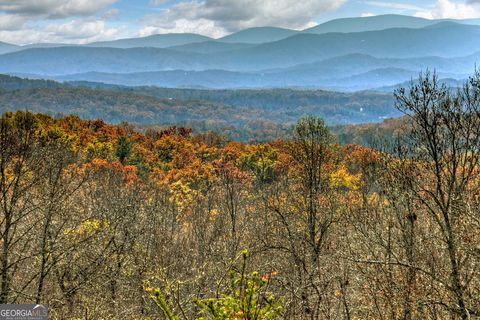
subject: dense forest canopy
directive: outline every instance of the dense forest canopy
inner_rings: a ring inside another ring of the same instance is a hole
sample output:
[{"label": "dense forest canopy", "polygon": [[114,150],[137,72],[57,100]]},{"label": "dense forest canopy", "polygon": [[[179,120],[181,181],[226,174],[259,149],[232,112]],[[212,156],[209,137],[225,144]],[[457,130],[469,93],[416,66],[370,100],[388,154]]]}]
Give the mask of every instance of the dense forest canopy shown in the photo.
[{"label": "dense forest canopy", "polygon": [[174,89],[154,87],[133,87],[115,86],[98,83],[61,83],[45,80],[33,80],[7,76],[0,76],[0,112],[26,110],[47,114],[54,117],[74,114],[84,119],[100,119],[113,124],[124,122],[139,126],[163,126],[178,125],[192,128],[195,133],[214,131],[225,136],[229,139],[246,142],[255,141],[265,141],[287,137],[298,118],[307,115],[319,116],[330,125],[341,124],[354,124],[378,121],[401,114],[394,108],[394,101],[391,94],[368,92],[344,93],[319,90],[268,89],[256,90],[212,90]]},{"label": "dense forest canopy", "polygon": [[[214,132],[194,134],[191,129],[180,127],[138,130],[126,123],[110,124],[102,120],[83,120],[76,115],[56,117],[22,111],[4,113],[0,120],[0,303],[46,303],[53,319],[401,319],[471,319],[480,317],[480,219],[479,215],[480,107],[480,72],[475,74],[457,93],[440,84],[435,75],[426,74],[408,88],[395,91],[396,108],[406,116],[403,120],[390,120],[374,129],[394,137],[388,149],[373,149],[355,145],[337,145],[325,122],[314,115],[301,118],[294,126],[290,138],[250,144],[231,141]],[[123,92],[59,87],[45,81],[45,88],[15,89],[2,93],[4,101],[30,101],[33,106],[47,96],[50,106],[74,95],[72,108],[97,108],[86,103],[86,95],[96,94],[95,99],[128,99]],[[367,139],[370,128],[362,125],[358,139]],[[154,97],[138,94],[137,106]],[[167,117],[171,107],[154,114]],[[132,108],[133,100],[125,100],[125,108]],[[344,140],[352,132],[344,129]]]}]

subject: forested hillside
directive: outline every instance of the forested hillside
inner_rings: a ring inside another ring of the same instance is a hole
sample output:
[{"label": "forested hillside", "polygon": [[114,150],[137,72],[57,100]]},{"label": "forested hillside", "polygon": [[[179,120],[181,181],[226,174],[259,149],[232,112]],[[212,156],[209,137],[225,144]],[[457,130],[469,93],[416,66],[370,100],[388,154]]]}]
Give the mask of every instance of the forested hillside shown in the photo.
[{"label": "forested hillside", "polygon": [[[291,138],[251,144],[232,142],[215,133],[193,134],[190,128],[175,127],[138,131],[127,123],[113,125],[101,120],[83,120],[76,116],[53,117],[22,111],[4,113],[0,119],[0,303],[47,303],[52,319],[470,319],[480,317],[480,219],[478,214],[480,187],[480,72],[456,94],[428,74],[410,87],[395,92],[396,106],[406,117],[402,120],[390,120],[377,127],[393,134],[388,149],[371,149],[355,145],[338,146],[324,122],[316,116],[302,117],[294,126]],[[64,94],[76,108],[101,109],[101,105],[88,105],[86,96],[94,95],[95,100],[128,99],[129,95],[116,91],[64,87],[7,91],[1,98],[33,105],[47,96],[49,105],[63,105]],[[154,117],[166,117],[177,106],[175,101],[155,110]],[[139,95],[123,103],[130,108],[155,98]],[[115,111],[106,109],[105,116]]]},{"label": "forested hillside", "polygon": [[86,119],[102,119],[109,123],[127,122],[139,126],[148,126],[183,125],[191,128],[196,132],[215,131],[237,141],[266,141],[286,136],[292,125],[303,115],[314,115],[324,118],[328,124],[362,123],[376,121],[400,114],[394,109],[392,94],[374,93],[344,93],[315,90],[274,89],[268,90],[211,90],[173,89],[153,87],[130,87],[106,85],[97,83],[61,83],[43,80],[29,80],[16,77],[2,76],[0,80],[0,111],[28,110],[54,116],[74,114]]}]

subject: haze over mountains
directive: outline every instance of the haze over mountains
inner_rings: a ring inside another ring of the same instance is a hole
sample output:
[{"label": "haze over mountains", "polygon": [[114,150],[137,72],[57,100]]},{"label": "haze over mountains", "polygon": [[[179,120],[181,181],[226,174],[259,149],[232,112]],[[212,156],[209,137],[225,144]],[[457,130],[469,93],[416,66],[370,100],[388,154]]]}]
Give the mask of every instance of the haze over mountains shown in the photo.
[{"label": "haze over mountains", "polygon": [[480,59],[480,20],[430,20],[407,16],[386,15],[372,17],[339,19],[330,21],[309,29],[301,31],[270,27],[248,29],[217,39],[194,34],[169,34],[86,44],[74,46],[62,44],[34,44],[22,47],[0,42],[0,73],[65,81],[90,81],[133,86],[151,85],[178,88],[260,88],[279,87],[312,88],[352,91],[394,86],[410,79],[424,69],[436,70],[441,78],[455,80],[466,79]]}]

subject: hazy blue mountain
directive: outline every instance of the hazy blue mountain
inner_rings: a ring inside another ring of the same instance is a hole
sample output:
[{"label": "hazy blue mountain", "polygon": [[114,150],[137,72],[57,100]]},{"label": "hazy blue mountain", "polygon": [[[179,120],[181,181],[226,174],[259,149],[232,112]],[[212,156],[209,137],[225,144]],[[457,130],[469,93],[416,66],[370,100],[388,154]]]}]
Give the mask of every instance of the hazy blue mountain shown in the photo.
[{"label": "hazy blue mountain", "polygon": [[133,38],[122,39],[110,41],[98,42],[91,43],[86,46],[94,47],[126,48],[148,47],[161,48],[165,48],[175,46],[212,40],[211,38],[201,35],[189,33],[173,33],[169,34],[161,34],[153,35],[145,37]]},{"label": "hazy blue mountain", "polygon": [[[432,57],[405,59],[382,59],[364,55],[354,54],[289,68],[255,72],[237,72],[221,70],[188,71],[180,70],[149,72],[120,73],[91,72],[59,76],[43,76],[62,81],[84,81],[101,82],[110,84],[136,86],[148,85],[168,87],[209,88],[253,88],[286,87],[319,88],[351,91],[368,89],[388,85],[393,85],[417,77],[419,73],[427,68],[437,71],[441,77],[465,78],[473,71],[474,61],[480,54],[457,58],[438,58]],[[41,75],[16,74],[32,78],[41,78]],[[448,73],[452,70],[463,71],[465,73]],[[423,60],[429,62],[424,64]]]},{"label": "hazy blue mountain", "polygon": [[[256,88],[277,88],[281,87],[298,88],[320,88],[332,90],[349,91],[363,90],[388,85],[393,85],[417,77],[421,69],[411,70],[389,67],[370,70],[360,73],[335,73],[335,69],[331,68],[332,72],[327,75],[320,72],[316,74],[313,69],[311,73],[297,73],[286,71],[271,73],[258,72],[256,73],[236,72],[220,70],[192,71],[177,70],[173,71],[148,72],[121,74],[93,72],[56,77],[55,80],[68,81],[85,81],[128,86],[156,86],[174,88],[198,88],[221,89]],[[448,77],[452,75],[439,72],[439,76]],[[455,75],[462,79],[468,75]]]},{"label": "hazy blue mountain", "polygon": [[336,88],[345,90],[346,89],[353,91],[363,90],[382,86],[395,85],[402,81],[418,78],[419,72],[415,71],[398,68],[380,68],[366,72],[343,78],[332,79],[334,80],[329,82],[329,88],[333,89]]},{"label": "hazy blue mountain", "polygon": [[[230,47],[223,47],[217,43],[239,44],[230,48],[234,49],[245,48],[247,43],[251,45],[279,41],[300,33],[307,33],[320,34],[341,32],[345,33],[383,30],[393,28],[422,28],[442,22],[452,22],[469,25],[480,25],[480,19],[466,19],[462,20],[446,19],[431,20],[415,17],[391,14],[368,17],[345,18],[332,20],[302,31],[293,30],[275,27],[260,27],[243,30],[216,40],[205,36],[189,33],[181,34],[177,33],[167,34],[160,34],[144,37],[120,39],[111,41],[96,42],[77,46],[124,48],[151,47],[159,48],[176,47],[181,51],[196,52],[217,52],[228,51]],[[39,43],[20,46],[0,42],[0,54],[34,48],[46,48],[70,46],[75,45],[60,43]],[[205,45],[199,45],[204,42],[209,42]]]},{"label": "hazy blue mountain", "polygon": [[380,57],[397,58],[408,58],[422,56],[433,56],[450,57],[463,56],[480,51],[480,41],[472,41],[472,39],[480,39],[480,26],[475,26],[452,23],[443,23],[435,27],[417,29],[397,28],[375,31],[352,33],[300,34],[275,42],[263,44],[251,48],[238,50],[226,53],[223,57],[236,62],[235,69],[240,70],[250,70],[293,66],[300,63],[306,63],[348,54],[357,53],[366,54]]},{"label": "hazy blue mountain", "polygon": [[56,43],[34,43],[36,44],[32,44],[20,46],[16,49],[21,50],[37,48],[46,48],[65,47],[76,47],[77,45],[70,44]]},{"label": "hazy blue mountain", "polygon": [[[130,73],[180,70],[203,71],[213,69],[249,73],[255,72],[265,79],[255,79],[275,86],[292,85],[306,81],[302,86],[308,86],[319,79],[331,77],[345,77],[379,68],[400,68],[414,71],[429,68],[437,68],[445,73],[457,74],[470,73],[480,56],[474,52],[480,52],[480,41],[471,41],[480,38],[480,26],[463,25],[445,22],[419,29],[394,28],[385,30],[353,33],[298,34],[279,41],[246,47],[242,45],[232,44],[200,43],[202,53],[188,51],[185,47],[176,49],[144,48],[121,49],[117,48],[71,47],[31,49],[0,55],[0,72],[14,74],[20,73],[42,75],[65,75],[90,72],[113,73]],[[270,80],[267,74],[280,72],[285,74],[282,78]],[[205,78],[207,73],[198,73],[191,76]],[[470,56],[450,61],[446,58],[458,57],[470,55]],[[269,69],[283,68],[293,68],[276,72]],[[240,81],[240,86],[251,86],[255,84],[244,83]],[[326,62],[317,62],[325,59],[334,59]],[[240,77],[236,73],[232,79]],[[246,74],[246,79],[252,76]]]},{"label": "hazy blue mountain", "polygon": [[243,43],[258,44],[268,42],[277,41],[291,36],[298,33],[298,31],[288,29],[273,27],[258,27],[246,29],[229,35],[217,40],[221,42],[232,43]]},{"label": "hazy blue mountain", "polygon": [[253,87],[266,87],[271,85],[268,80],[263,82],[262,77],[255,73],[246,73],[221,70],[189,71],[177,70],[171,71],[145,72],[121,74],[93,72],[56,77],[57,80],[66,81],[86,81],[131,86],[136,86],[147,85],[163,87],[179,88],[183,87],[190,88],[230,88]]},{"label": "hazy blue mountain", "polygon": [[26,89],[39,88],[56,88],[63,87],[66,85],[55,81],[50,80],[38,79],[28,79],[7,75],[0,74],[0,91],[9,91]]},{"label": "hazy blue mountain", "polygon": [[213,66],[209,57],[195,53],[185,53],[166,49],[152,48],[137,48],[127,49],[83,47],[61,47],[53,48],[29,49],[6,54],[0,56],[0,71],[6,73],[21,73],[41,75],[60,75],[91,71],[108,72],[133,72],[155,70],[184,69],[194,70]]},{"label": "hazy blue mountain", "polygon": [[[221,70],[187,71],[181,70],[146,72],[122,73],[91,72],[53,77],[54,79],[64,81],[84,81],[101,82],[110,84],[136,86],[149,85],[168,87],[209,88],[252,88],[285,87],[320,88],[353,91],[392,85],[417,77],[420,72],[428,69],[432,71],[436,70],[442,77],[449,77],[459,79],[466,78],[474,69],[475,63],[480,61],[480,52],[466,57],[451,58],[425,57],[397,59],[391,58],[377,58],[369,55],[355,54],[332,58],[307,64],[303,64],[292,67],[253,72],[236,72]],[[38,75],[17,74],[31,78],[42,78]]]},{"label": "hazy blue mountain", "polygon": [[169,49],[178,51],[187,52],[205,53],[204,54],[232,51],[240,49],[250,48],[256,45],[255,44],[241,43],[226,43],[215,41],[204,41],[206,42],[186,44],[179,46],[175,46],[169,47]]},{"label": "hazy blue mountain", "polygon": [[[392,85],[381,86],[376,88],[372,88],[367,91],[374,92],[382,92],[389,93],[400,88],[407,88],[411,84],[411,80],[407,80],[409,81],[405,81]],[[457,88],[462,87],[468,77],[466,77],[461,79],[445,78],[441,78],[438,80],[440,84],[443,84],[451,88]]]},{"label": "hazy blue mountain", "polygon": [[327,79],[333,76],[342,77],[365,72],[375,69],[382,68],[400,68],[418,71],[427,69],[434,70],[444,73],[468,74],[472,72],[476,63],[480,62],[480,52],[474,54],[462,57],[446,58],[432,56],[426,57],[404,58],[379,58],[363,54],[351,54],[322,60],[312,63],[302,64],[287,68],[281,69],[273,69],[268,72],[280,73],[289,73],[293,76],[314,77],[317,79]]},{"label": "hazy blue mountain", "polygon": [[19,46],[3,42],[0,41],[0,54],[2,54],[12,52],[16,50],[18,50]]},{"label": "hazy blue mountain", "polygon": [[464,24],[479,25],[480,25],[480,19],[466,19],[462,20],[453,20],[455,21],[459,21]]},{"label": "hazy blue mountain", "polygon": [[362,17],[344,18],[336,19],[323,23],[311,28],[303,30],[303,32],[310,33],[321,34],[335,32],[339,32],[348,33],[352,32],[375,31],[393,28],[422,28],[445,21],[450,21],[459,23],[476,25],[480,24],[480,19],[469,19],[463,20],[445,19],[433,20],[416,17],[401,15],[387,14],[368,17]]}]

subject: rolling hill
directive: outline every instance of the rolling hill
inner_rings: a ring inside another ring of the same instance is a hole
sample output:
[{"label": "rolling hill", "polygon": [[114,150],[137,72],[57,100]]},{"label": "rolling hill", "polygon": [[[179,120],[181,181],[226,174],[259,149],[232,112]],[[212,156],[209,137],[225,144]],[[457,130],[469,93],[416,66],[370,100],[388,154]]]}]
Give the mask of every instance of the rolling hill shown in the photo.
[{"label": "rolling hill", "polygon": [[465,79],[473,70],[476,62],[480,60],[480,52],[466,57],[450,58],[428,57],[397,59],[389,58],[377,58],[372,56],[359,54],[351,54],[287,68],[274,69],[255,72],[239,72],[220,70],[186,71],[182,70],[124,73],[110,73],[92,72],[60,76],[53,78],[63,81],[81,81],[102,82],[111,84],[135,86],[149,85],[166,87],[213,88],[257,88],[278,87],[321,88],[348,91],[362,90],[393,85],[409,80],[427,69],[436,71],[441,78],[454,78]]},{"label": "rolling hill", "polygon": [[463,25],[452,23],[443,23],[419,29],[392,29],[354,33],[298,34],[282,40],[253,46],[218,52],[202,53],[160,48],[133,48],[129,49],[86,47],[68,47],[31,49],[0,55],[0,73],[25,73],[41,75],[64,75],[89,72],[124,73],[155,71],[183,70],[198,71],[213,69],[245,72],[291,67],[299,64],[312,63],[317,61],[355,53],[387,58],[412,58],[429,56],[452,57],[464,56],[480,51],[480,42],[470,40],[480,38],[480,26]]},{"label": "rolling hill", "polygon": [[168,49],[152,48],[134,48],[128,49],[85,47],[62,47],[58,48],[49,48],[31,49],[0,55],[0,70],[5,73],[21,73],[43,75],[62,75],[89,71],[110,72],[132,72],[156,70],[183,69],[201,69],[215,65],[210,57],[195,53],[185,53]]},{"label": "rolling hill", "polygon": [[251,48],[238,50],[224,54],[222,58],[237,62],[234,66],[236,70],[253,70],[261,68],[274,68],[291,66],[301,63],[306,63],[348,54],[357,53],[389,58],[410,58],[426,56],[455,57],[467,55],[480,51],[480,42],[471,40],[480,38],[480,26],[474,26],[451,23],[442,23],[438,25],[418,29],[396,28],[377,31],[373,31],[353,33],[330,33],[318,35],[314,34],[299,34],[280,41],[263,44]]},{"label": "rolling hill", "polygon": [[255,44],[243,43],[225,43],[217,41],[207,41],[199,43],[193,43],[177,46],[173,46],[168,49],[177,51],[186,52],[200,53],[205,54],[213,54],[223,52],[234,51],[234,50],[250,48],[255,46]]},{"label": "rolling hill", "polygon": [[102,118],[109,122],[116,123],[124,121],[142,125],[159,124],[176,124],[203,121],[218,125],[240,127],[257,121],[281,124],[292,124],[303,115],[309,114],[321,116],[330,124],[347,123],[361,123],[379,120],[396,114],[391,94],[367,93],[343,93],[318,90],[301,90],[281,89],[259,90],[209,90],[173,89],[154,87],[139,87],[109,86],[93,83],[75,83],[61,84],[50,81],[21,79],[17,77],[2,76],[0,80],[0,112],[19,110],[28,110],[55,115],[59,113],[66,114],[74,114],[90,119]]},{"label": "rolling hill", "polygon": [[187,33],[179,34],[181,33],[174,33],[170,34],[161,34],[153,35],[145,37],[121,39],[112,41],[96,42],[88,44],[85,46],[94,47],[98,47],[121,48],[125,49],[130,48],[153,47],[154,48],[165,48],[175,46],[183,45],[193,43],[200,43],[200,42],[212,40],[211,38],[197,34]]},{"label": "rolling hill", "polygon": [[438,20],[433,20],[410,16],[390,14],[367,17],[357,17],[336,19],[323,23],[311,28],[303,30],[303,32],[308,33],[322,34],[326,33],[339,32],[345,33],[383,30],[393,28],[423,28],[444,21],[453,21],[464,24],[480,24],[477,20],[446,20],[442,19]]},{"label": "rolling hill", "polygon": [[15,45],[3,42],[0,41],[0,54],[2,54],[12,52],[17,50],[21,47]]},{"label": "rolling hill", "polygon": [[46,48],[70,46],[104,47],[119,48],[130,48],[147,47],[164,48],[196,43],[201,43],[207,41],[214,41],[222,43],[260,44],[282,40],[299,33],[325,34],[326,33],[346,33],[372,31],[376,31],[394,28],[406,28],[415,29],[422,28],[442,22],[452,22],[467,25],[480,25],[480,19],[465,19],[461,20],[449,19],[434,19],[432,20],[416,17],[394,14],[387,14],[368,17],[356,17],[336,19],[322,23],[314,27],[303,30],[294,30],[270,26],[250,28],[233,33],[218,39],[214,39],[203,35],[191,33],[182,33],[156,34],[144,37],[137,37],[120,39],[108,41],[101,41],[78,45],[63,43],[36,43],[24,45],[18,45],[0,42],[0,54],[33,48]]},{"label": "rolling hill", "polygon": [[226,43],[240,43],[259,44],[267,42],[271,42],[281,40],[297,34],[299,31],[281,28],[271,27],[258,27],[247,29],[234,33],[218,39],[218,41]]}]

